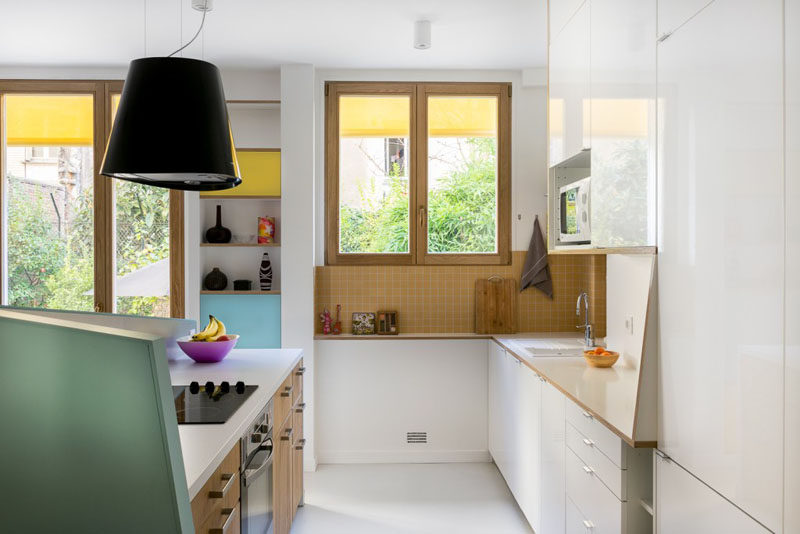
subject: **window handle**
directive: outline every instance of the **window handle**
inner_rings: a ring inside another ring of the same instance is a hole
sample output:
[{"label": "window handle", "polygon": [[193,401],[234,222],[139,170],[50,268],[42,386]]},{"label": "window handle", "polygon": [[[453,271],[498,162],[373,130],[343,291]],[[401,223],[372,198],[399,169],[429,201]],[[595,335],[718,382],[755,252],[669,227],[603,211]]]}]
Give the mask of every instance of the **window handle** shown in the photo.
[{"label": "window handle", "polygon": [[424,206],[420,206],[418,211],[419,215],[418,217],[419,221],[419,226],[422,227],[424,226],[426,214],[426,210]]}]

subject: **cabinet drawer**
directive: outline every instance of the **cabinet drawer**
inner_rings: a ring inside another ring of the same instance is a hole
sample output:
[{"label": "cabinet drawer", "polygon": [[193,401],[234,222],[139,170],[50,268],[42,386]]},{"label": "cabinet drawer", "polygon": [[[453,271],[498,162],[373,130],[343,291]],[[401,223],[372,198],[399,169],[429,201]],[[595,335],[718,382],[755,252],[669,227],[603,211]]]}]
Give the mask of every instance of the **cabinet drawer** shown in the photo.
[{"label": "cabinet drawer", "polygon": [[619,499],[623,501],[627,500],[626,483],[626,471],[618,467],[601,451],[595,445],[593,441],[578,431],[571,423],[566,423],[566,442],[568,447],[587,465],[593,470],[595,474],[612,492]]},{"label": "cabinet drawer", "polygon": [[211,516],[220,514],[223,508],[232,508],[239,501],[240,493],[239,475],[240,455],[240,447],[238,441],[220,464],[192,501],[191,506],[194,525],[199,533],[198,526],[205,525]]},{"label": "cabinet drawer", "polygon": [[585,519],[574,503],[570,498],[566,498],[566,513],[565,534],[588,534],[589,532],[587,527],[590,523]]},{"label": "cabinet drawer", "polygon": [[608,489],[592,471],[587,471],[587,467],[572,450],[567,447],[566,452],[566,490],[567,496],[583,514],[584,518],[593,526],[591,532],[595,534],[619,534],[623,532],[623,503]]},{"label": "cabinet drawer", "polygon": [[241,525],[240,512],[240,506],[238,502],[230,507],[221,507],[212,514],[206,520],[200,527],[195,529],[197,534],[239,534]]},{"label": "cabinet drawer", "polygon": [[303,364],[303,360],[301,360],[292,372],[292,383],[293,387],[292,392],[292,399],[293,405],[296,401],[302,397],[303,389],[303,376],[305,372],[305,368]]},{"label": "cabinet drawer", "polygon": [[627,468],[624,455],[624,444],[620,438],[607,428],[600,422],[596,420],[594,416],[580,407],[572,401],[568,401],[566,409],[566,419],[570,423],[586,437],[592,441],[595,447],[599,448],[616,466],[623,469]]},{"label": "cabinet drawer", "polygon": [[[283,425],[290,413],[291,408],[294,403],[293,388],[293,373],[290,373],[278,389],[273,398],[274,420],[273,428],[279,428]],[[292,426],[290,421],[289,426]]]}]

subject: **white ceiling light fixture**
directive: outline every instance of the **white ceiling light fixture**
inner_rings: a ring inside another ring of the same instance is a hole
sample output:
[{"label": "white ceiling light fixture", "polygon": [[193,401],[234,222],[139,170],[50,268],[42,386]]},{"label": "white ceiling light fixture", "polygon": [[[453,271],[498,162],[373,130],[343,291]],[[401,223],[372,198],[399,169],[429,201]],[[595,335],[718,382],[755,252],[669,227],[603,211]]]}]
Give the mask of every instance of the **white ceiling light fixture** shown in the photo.
[{"label": "white ceiling light fixture", "polygon": [[420,20],[415,22],[414,29],[414,48],[421,50],[428,50],[431,46],[431,23],[427,20]]}]

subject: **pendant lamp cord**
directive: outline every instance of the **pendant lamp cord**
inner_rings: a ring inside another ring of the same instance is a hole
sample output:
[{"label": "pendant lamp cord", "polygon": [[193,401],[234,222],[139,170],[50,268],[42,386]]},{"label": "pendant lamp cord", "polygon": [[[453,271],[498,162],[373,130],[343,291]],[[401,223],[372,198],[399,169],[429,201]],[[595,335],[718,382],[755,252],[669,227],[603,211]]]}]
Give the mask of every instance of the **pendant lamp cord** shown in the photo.
[{"label": "pendant lamp cord", "polygon": [[203,28],[204,22],[206,17],[208,0],[206,0],[204,6],[203,13],[200,26],[194,36],[185,44],[173,52],[166,57],[171,57],[180,52],[186,48],[193,43],[200,34]]}]

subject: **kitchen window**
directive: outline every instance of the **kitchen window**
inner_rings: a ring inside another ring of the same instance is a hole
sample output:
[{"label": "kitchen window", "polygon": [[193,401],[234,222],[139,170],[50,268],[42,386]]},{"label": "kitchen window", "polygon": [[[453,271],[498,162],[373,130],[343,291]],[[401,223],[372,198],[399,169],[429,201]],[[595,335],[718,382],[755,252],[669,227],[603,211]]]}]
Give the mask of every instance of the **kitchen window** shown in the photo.
[{"label": "kitchen window", "polygon": [[112,180],[98,173],[122,88],[122,81],[0,81],[0,203],[4,212],[0,218],[0,290],[2,304],[24,307],[113,312],[151,316],[182,317],[184,312],[183,267],[183,197],[181,193]]},{"label": "kitchen window", "polygon": [[338,82],[326,84],[326,263],[331,264],[508,264],[510,259],[510,83],[374,83]]}]

